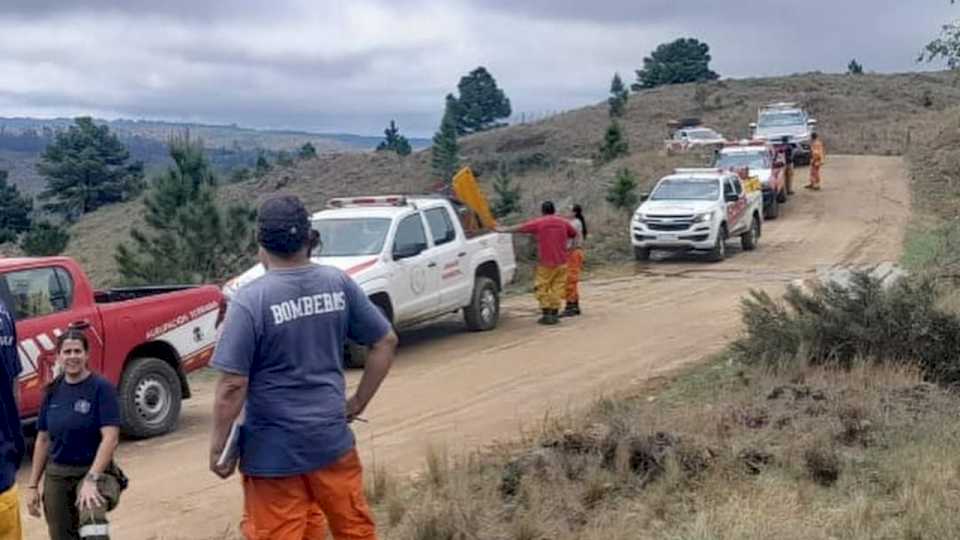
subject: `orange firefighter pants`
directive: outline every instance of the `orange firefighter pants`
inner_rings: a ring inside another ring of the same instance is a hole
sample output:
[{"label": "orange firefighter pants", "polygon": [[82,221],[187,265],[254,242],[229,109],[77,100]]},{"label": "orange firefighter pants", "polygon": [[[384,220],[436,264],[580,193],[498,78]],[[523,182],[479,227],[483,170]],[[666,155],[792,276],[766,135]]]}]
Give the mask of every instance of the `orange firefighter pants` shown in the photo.
[{"label": "orange firefighter pants", "polygon": [[810,186],[815,189],[820,189],[821,185],[821,165],[811,165],[809,175]]},{"label": "orange firefighter pants", "polygon": [[571,251],[568,257],[566,283],[566,291],[565,298],[567,302],[579,302],[579,286],[580,278],[584,262],[584,253],[582,249],[578,248]]},{"label": "orange firefighter pants", "polygon": [[536,270],[535,283],[536,297],[541,309],[548,310],[559,310],[562,306],[566,283],[567,273],[567,267],[564,265],[555,267],[538,266]]},{"label": "orange firefighter pants", "polygon": [[0,495],[0,540],[21,540],[22,536],[19,501],[17,489],[15,485]]},{"label": "orange firefighter pants", "polygon": [[322,469],[298,476],[275,478],[245,476],[243,480],[244,506],[243,534],[247,540],[326,540],[328,527],[337,540],[344,539],[371,540],[376,538],[374,522],[363,492],[361,462],[354,448],[336,462]]}]

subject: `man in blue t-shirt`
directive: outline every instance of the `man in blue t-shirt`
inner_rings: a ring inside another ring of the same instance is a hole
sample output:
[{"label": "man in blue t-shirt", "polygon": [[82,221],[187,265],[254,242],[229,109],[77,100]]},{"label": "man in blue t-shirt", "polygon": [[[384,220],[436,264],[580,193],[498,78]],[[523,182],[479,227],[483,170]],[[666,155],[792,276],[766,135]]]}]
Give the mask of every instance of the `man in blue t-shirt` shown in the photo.
[{"label": "man in blue t-shirt", "polygon": [[15,481],[16,473],[25,451],[25,446],[21,428],[17,401],[18,387],[18,378],[22,370],[18,354],[16,327],[13,315],[0,298],[0,538],[21,538],[21,530],[19,504]]},{"label": "man in blue t-shirt", "polygon": [[[247,538],[270,538],[274,540],[323,538],[328,525],[335,538],[375,538],[374,524],[367,504],[363,499],[362,471],[349,423],[364,411],[390,369],[398,341],[387,319],[347,274],[335,268],[311,264],[309,257],[314,242],[306,209],[295,196],[278,196],[265,201],[259,209],[257,229],[261,260],[268,272],[239,291],[232,299],[212,364],[222,373],[216,391],[210,461],[213,472],[226,479],[235,469],[236,460],[223,459],[233,423],[244,413],[239,438],[239,468],[244,477],[244,532]],[[342,358],[346,339],[372,347],[357,392],[347,399]]]}]

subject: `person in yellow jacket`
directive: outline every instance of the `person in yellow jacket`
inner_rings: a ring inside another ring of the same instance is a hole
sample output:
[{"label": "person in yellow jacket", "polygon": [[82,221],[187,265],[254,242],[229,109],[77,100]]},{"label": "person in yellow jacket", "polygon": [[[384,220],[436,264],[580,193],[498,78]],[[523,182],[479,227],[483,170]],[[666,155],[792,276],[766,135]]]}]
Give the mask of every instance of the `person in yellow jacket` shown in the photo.
[{"label": "person in yellow jacket", "polygon": [[806,188],[814,190],[821,190],[821,168],[824,162],[825,156],[824,146],[817,133],[813,133],[811,137],[812,141],[811,150],[812,155],[811,158],[809,178],[809,183]]}]

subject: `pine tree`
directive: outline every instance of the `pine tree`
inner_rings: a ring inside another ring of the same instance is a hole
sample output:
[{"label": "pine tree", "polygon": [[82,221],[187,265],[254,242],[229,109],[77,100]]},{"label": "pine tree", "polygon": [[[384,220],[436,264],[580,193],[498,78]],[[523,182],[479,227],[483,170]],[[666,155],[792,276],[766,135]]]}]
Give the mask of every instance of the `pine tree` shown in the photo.
[{"label": "pine tree", "polygon": [[629,92],[620,77],[619,73],[615,73],[611,83],[610,92],[611,96],[608,100],[609,108],[609,114],[611,118],[618,118],[624,115],[627,102],[629,98]]},{"label": "pine tree", "polygon": [[107,126],[97,126],[90,117],[75,118],[75,124],[66,131],[58,134],[42,155],[36,171],[47,179],[47,189],[40,194],[40,200],[48,201],[43,208],[73,220],[104,205],[126,200],[140,193],[143,187],[143,166],[141,162],[130,162],[129,152]]},{"label": "pine tree", "polygon": [[519,188],[514,186],[507,167],[505,163],[501,162],[498,168],[497,174],[494,183],[494,188],[497,198],[493,205],[492,211],[495,217],[501,218],[516,212],[520,212],[520,200],[521,196]]},{"label": "pine tree", "polygon": [[848,65],[848,74],[853,75],[862,75],[864,72],[863,66],[855,59],[852,59]]},{"label": "pine tree", "polygon": [[638,202],[638,198],[635,192],[638,184],[636,176],[629,168],[624,168],[617,172],[615,179],[608,190],[606,200],[616,208],[621,210],[626,209],[632,210]]},{"label": "pine tree", "polygon": [[256,248],[253,231],[256,212],[243,203],[224,208],[216,202],[217,180],[200,146],[185,138],[171,142],[170,153],[175,165],[153,180],[153,185],[144,199],[146,230],[131,229],[132,246],[121,244],[114,255],[122,275],[129,283],[207,283],[222,280],[243,270],[251,261]]},{"label": "pine tree", "polygon": [[66,248],[70,239],[69,233],[62,227],[46,222],[41,222],[35,224],[23,237],[21,241],[21,248],[26,255],[34,257],[51,256],[60,255]]},{"label": "pine tree", "polygon": [[31,214],[34,204],[30,198],[22,195],[16,185],[8,182],[8,172],[0,169],[0,232],[5,239],[15,238],[16,235],[29,229],[31,225]]},{"label": "pine tree", "polygon": [[376,149],[378,151],[392,151],[401,156],[409,155],[412,151],[412,147],[406,137],[399,133],[399,129],[394,120],[391,120],[389,126],[384,130],[385,136],[385,140],[380,143]]},{"label": "pine tree", "polygon": [[635,90],[653,88],[665,85],[714,80],[719,78],[718,74],[709,69],[709,64],[712,59],[709,53],[710,47],[706,44],[692,38],[680,38],[670,43],[666,43],[659,46],[652,52],[650,57],[643,58],[644,69],[636,71],[638,81],[633,85]]},{"label": "pine tree", "polygon": [[261,178],[267,174],[272,168],[268,161],[266,157],[261,153],[258,157],[255,166],[254,176],[258,178]]},{"label": "pine tree", "polygon": [[433,174],[446,184],[451,183],[454,176],[460,168],[459,147],[457,140],[457,130],[455,114],[456,102],[452,95],[448,95],[446,107],[439,131],[435,134],[431,151]]},{"label": "pine tree", "polygon": [[503,91],[499,88],[495,79],[482,65],[460,79],[458,86],[459,98],[453,98],[457,106],[454,109],[457,131],[458,135],[470,134],[491,129],[505,125],[497,120],[509,118],[512,113],[511,103]]},{"label": "pine tree", "polygon": [[276,163],[282,167],[288,167],[292,166],[294,162],[292,157],[290,153],[284,150],[280,150],[282,151],[278,152]]},{"label": "pine tree", "polygon": [[311,142],[306,142],[300,149],[298,153],[300,159],[311,159],[317,157],[317,151],[315,147]]},{"label": "pine tree", "polygon": [[598,158],[601,163],[606,163],[618,158],[629,154],[629,146],[624,132],[619,123],[614,120],[611,123],[606,132],[600,148]]}]

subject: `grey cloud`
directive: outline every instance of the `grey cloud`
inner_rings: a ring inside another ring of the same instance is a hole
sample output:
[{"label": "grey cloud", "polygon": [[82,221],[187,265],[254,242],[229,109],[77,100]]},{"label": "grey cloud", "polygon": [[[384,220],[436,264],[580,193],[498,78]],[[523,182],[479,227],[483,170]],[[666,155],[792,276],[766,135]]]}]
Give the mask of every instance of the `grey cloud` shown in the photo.
[{"label": "grey cloud", "polygon": [[[44,0],[5,0],[0,7],[0,33],[27,23],[44,31],[29,33],[30,43],[9,42],[0,64],[14,62],[31,84],[18,85],[0,73],[0,115],[15,115],[19,111],[89,111],[141,118],[236,123],[256,127],[289,128],[379,134],[390,117],[397,119],[407,135],[431,135],[440,119],[444,93],[454,91],[458,78],[480,63],[488,66],[509,95],[518,114],[552,111],[595,103],[604,99],[610,74],[617,70],[629,81],[656,43],[681,36],[701,37],[711,45],[715,69],[725,76],[775,75],[814,70],[841,71],[854,56],[869,70],[892,71],[916,69],[915,54],[947,18],[960,14],[945,0],[934,0],[904,7],[904,2],[891,0],[723,1],[709,0],[397,0],[378,3],[395,14],[414,14],[410,28],[397,24],[393,35],[354,36],[352,31],[332,40],[304,25],[288,35],[283,31],[302,16],[317,17],[346,3],[300,0],[210,2],[181,0],[94,0],[83,2]],[[448,15],[444,23],[458,25],[454,31],[422,37],[440,24],[431,17]],[[96,18],[101,13],[112,13],[113,35]],[[65,29],[73,29],[69,46],[55,37]],[[127,22],[137,30],[132,37],[114,28]],[[265,31],[265,36],[247,36],[247,31]],[[352,6],[372,3],[353,0]]]},{"label": "grey cloud", "polygon": [[0,6],[0,17],[41,18],[78,14],[123,14],[135,16],[155,15],[188,20],[204,20],[246,18],[267,13],[274,14],[294,9],[295,3],[285,0],[231,0],[222,2],[199,0],[51,0],[4,0]]}]

